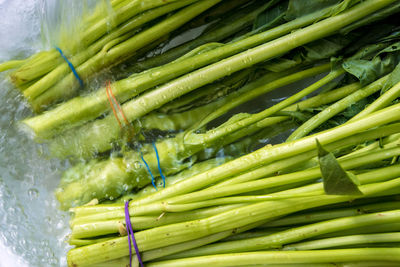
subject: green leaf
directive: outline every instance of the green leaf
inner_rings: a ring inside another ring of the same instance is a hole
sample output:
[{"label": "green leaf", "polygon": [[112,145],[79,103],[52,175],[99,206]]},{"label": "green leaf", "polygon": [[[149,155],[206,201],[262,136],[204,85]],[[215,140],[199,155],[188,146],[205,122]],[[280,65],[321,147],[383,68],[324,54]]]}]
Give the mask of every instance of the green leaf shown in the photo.
[{"label": "green leaf", "polygon": [[325,150],[316,138],[316,142],[318,151],[318,157],[321,173],[323,180],[323,184],[326,194],[331,195],[362,195],[362,192],[358,189],[357,185],[359,185],[358,179],[355,175],[345,171],[341,166],[333,154]]},{"label": "green leaf", "polygon": [[317,11],[322,10],[328,7],[333,7],[325,15],[325,17],[328,17],[336,15],[344,11],[359,2],[360,0],[316,0],[311,1],[297,0],[290,0],[286,16],[285,18],[288,20],[292,20],[300,17]]},{"label": "green leaf", "polygon": [[387,44],[385,48],[380,50],[371,60],[362,59],[358,59],[353,57],[346,60],[344,62],[342,65],[345,70],[359,79],[362,85],[365,85],[393,71],[400,61],[400,42],[391,44]]},{"label": "green leaf", "polygon": [[307,59],[311,61],[316,60],[326,59],[336,55],[343,49],[353,41],[354,37],[349,35],[349,36],[334,35],[330,37],[321,39],[303,46],[305,48],[306,52],[304,56]]},{"label": "green leaf", "polygon": [[253,26],[253,31],[262,27],[264,30],[268,28],[273,27],[282,23],[285,22],[285,18],[286,12],[288,5],[288,1],[284,1],[271,8],[272,9],[267,9],[259,14],[255,20]]},{"label": "green leaf", "polygon": [[339,3],[341,1],[339,0],[316,0],[312,1],[296,0],[290,0],[288,9],[286,17],[287,20],[292,20],[300,17],[317,11],[322,9]]}]

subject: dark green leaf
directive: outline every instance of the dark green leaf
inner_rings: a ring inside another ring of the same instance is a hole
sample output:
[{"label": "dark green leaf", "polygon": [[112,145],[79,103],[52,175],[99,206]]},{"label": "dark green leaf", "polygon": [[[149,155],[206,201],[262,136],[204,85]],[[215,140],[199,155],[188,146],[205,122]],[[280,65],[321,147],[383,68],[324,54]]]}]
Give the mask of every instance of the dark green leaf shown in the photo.
[{"label": "dark green leaf", "polygon": [[267,9],[259,14],[255,20],[253,26],[253,30],[255,30],[262,27],[264,30],[268,28],[273,27],[282,23],[286,21],[284,19],[288,5],[288,1],[284,1],[271,8],[272,9]]},{"label": "dark green leaf", "polygon": [[336,15],[344,11],[359,2],[360,0],[316,0],[311,1],[297,0],[290,0],[286,16],[285,18],[288,20],[292,20],[300,17],[306,15],[325,9],[324,8],[333,7],[323,16],[328,17]]},{"label": "dark green leaf", "polygon": [[362,193],[357,186],[359,183],[356,176],[345,171],[340,165],[333,154],[325,150],[319,142],[320,141],[316,140],[318,152],[318,157],[321,173],[323,180],[323,184],[326,194],[333,195],[362,195]]},{"label": "dark green leaf", "polygon": [[317,60],[326,59],[336,55],[343,49],[353,41],[353,36],[346,36],[336,35],[326,38],[324,38],[306,45],[302,47],[304,47],[306,51],[305,58],[312,61]]},{"label": "dark green leaf", "polygon": [[353,57],[344,61],[342,65],[345,70],[351,74],[357,77],[363,85],[367,84],[393,71],[394,68],[399,64],[400,60],[400,42],[390,44],[386,44],[384,49],[381,49],[371,60],[363,59],[358,59]]},{"label": "dark green leaf", "polygon": [[286,17],[287,20],[292,20],[300,17],[317,11],[322,9],[339,3],[341,1],[339,0],[317,0],[313,1],[295,0],[290,0]]}]

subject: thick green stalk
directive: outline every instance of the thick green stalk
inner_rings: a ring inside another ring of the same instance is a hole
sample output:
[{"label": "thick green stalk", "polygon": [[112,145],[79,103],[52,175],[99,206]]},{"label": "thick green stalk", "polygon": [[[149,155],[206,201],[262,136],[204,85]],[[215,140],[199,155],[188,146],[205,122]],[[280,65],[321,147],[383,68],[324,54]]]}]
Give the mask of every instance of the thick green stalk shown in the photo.
[{"label": "thick green stalk", "polygon": [[[245,266],[250,267],[374,267],[378,266],[383,267],[397,267],[399,262],[379,261],[357,262],[352,262],[328,263],[310,263],[302,264],[296,263],[298,264],[259,264],[251,265],[245,264]],[[88,266],[91,267],[126,267],[127,262],[129,261],[129,257],[124,257],[126,258],[121,258],[117,260],[99,264],[95,266]],[[134,267],[138,267],[138,263],[137,265],[133,265]]]},{"label": "thick green stalk", "polygon": [[359,249],[344,249],[330,250],[308,251],[285,251],[263,252],[252,252],[232,254],[216,255],[193,258],[184,259],[150,263],[146,266],[153,267],[184,267],[188,266],[199,267],[208,265],[215,266],[248,266],[252,264],[263,264],[267,262],[270,264],[303,264],[324,263],[353,261],[357,262],[380,261],[398,262],[400,265],[400,248],[363,248]]},{"label": "thick green stalk", "polygon": [[[304,44],[324,37],[333,33],[342,27],[355,21],[389,4],[395,0],[376,1],[370,0],[354,7],[334,17],[329,18],[270,42],[189,74],[125,104],[123,108],[130,121],[138,118],[172,100],[201,86],[237,71],[284,53]],[[162,67],[153,69],[130,78],[114,83],[113,87],[114,93],[121,103],[145,90],[165,82],[190,71],[260,44],[276,38],[288,33],[295,29],[308,25],[323,16],[324,12],[319,12],[319,17],[314,14],[308,15],[282,25],[262,33],[247,38],[178,62],[168,64]],[[97,92],[85,97],[76,98],[40,116],[24,120],[25,124],[32,129],[35,135],[40,136],[42,133],[69,123],[83,122],[97,117],[104,112],[110,110],[105,90],[101,89]],[[110,116],[106,120],[112,120]]]},{"label": "thick green stalk", "polygon": [[80,247],[78,246],[84,246],[93,244],[110,240],[115,237],[104,237],[104,238],[86,239],[78,239],[70,238],[68,241],[69,245]]},{"label": "thick green stalk", "polygon": [[0,72],[7,71],[5,70],[13,69],[19,67],[27,61],[25,60],[14,60],[10,61],[4,62],[0,64]]},{"label": "thick green stalk", "polygon": [[[78,53],[69,59],[72,64],[78,71],[82,79],[86,77],[80,73],[78,66],[92,57],[98,52],[103,49],[105,53],[111,48],[110,46],[117,41],[116,45],[123,35],[129,33],[126,38],[130,37],[138,27],[156,18],[194,2],[196,0],[187,0],[183,1],[179,1],[144,12],[134,17],[113,31],[91,45],[83,51]],[[72,73],[67,63],[64,62],[60,65],[55,65],[52,71],[45,75],[37,82],[28,88],[23,92],[25,97],[32,101],[38,96],[55,84],[61,80],[68,74]]]},{"label": "thick green stalk", "polygon": [[365,25],[370,24],[373,22],[381,20],[390,16],[400,11],[400,3],[394,3],[390,5],[376,12],[375,12],[369,16],[362,19],[341,29],[340,33],[345,34],[349,33],[353,30]]},{"label": "thick green stalk", "polygon": [[[133,1],[127,1],[126,4],[120,5],[118,9],[113,13],[111,18],[106,17],[101,19],[100,21],[96,21],[90,28],[86,29],[82,36],[81,44],[85,46],[85,47],[91,44],[100,37],[112,28],[116,27],[120,24],[132,17],[140,13],[153,8],[171,3],[179,0],[135,0]],[[110,18],[112,22],[110,26],[110,24]]]},{"label": "thick green stalk", "polygon": [[357,91],[337,102],[326,108],[310,119],[295,130],[289,137],[286,141],[292,141],[300,138],[306,135],[326,121],[347,108],[348,107],[362,99],[367,97],[380,90],[388,79],[388,74],[386,76]]},{"label": "thick green stalk", "polygon": [[339,218],[289,229],[261,237],[251,238],[244,240],[230,241],[217,244],[212,244],[204,247],[181,253],[168,257],[170,259],[217,254],[241,252],[278,248],[284,245],[293,243],[331,233],[335,235],[341,231],[350,230],[365,227],[370,227],[397,222],[400,217],[400,210],[394,210],[385,212]]},{"label": "thick green stalk", "polygon": [[[87,206],[77,207],[75,213],[74,211],[75,216],[70,222],[71,229],[72,228],[78,225],[87,224],[95,222],[98,222],[114,220],[123,219],[125,215],[124,210],[124,204],[119,203],[113,211],[107,210],[106,211],[105,207],[110,205],[99,205],[101,206],[97,212],[90,210],[87,213]],[[235,204],[231,205],[225,205],[225,206],[209,208],[192,211],[189,213],[181,213],[185,216],[184,214],[190,214],[187,216],[198,217],[207,217],[229,210],[243,206],[245,204]],[[173,216],[181,216],[178,214],[176,214],[171,217],[173,219],[167,218],[162,219],[165,214],[160,217],[161,213],[157,213],[156,215],[160,220],[169,222],[168,221],[176,218]],[[140,224],[143,220],[147,220],[146,216],[140,217],[138,221],[133,220],[136,216],[132,216],[132,223],[139,222]],[[152,215],[147,218],[152,218]]]},{"label": "thick green stalk", "polygon": [[351,229],[339,231],[334,233],[329,233],[318,236],[318,239],[323,238],[328,238],[340,236],[354,235],[363,234],[376,233],[395,232],[399,232],[400,230],[400,223],[398,222],[394,222],[390,223],[378,224],[373,227],[367,226]]},{"label": "thick green stalk", "polygon": [[396,232],[391,233],[371,234],[345,236],[343,237],[329,238],[304,242],[291,244],[283,247],[283,250],[308,250],[323,249],[339,247],[359,245],[366,247],[370,246],[377,243],[400,243],[400,233]]}]

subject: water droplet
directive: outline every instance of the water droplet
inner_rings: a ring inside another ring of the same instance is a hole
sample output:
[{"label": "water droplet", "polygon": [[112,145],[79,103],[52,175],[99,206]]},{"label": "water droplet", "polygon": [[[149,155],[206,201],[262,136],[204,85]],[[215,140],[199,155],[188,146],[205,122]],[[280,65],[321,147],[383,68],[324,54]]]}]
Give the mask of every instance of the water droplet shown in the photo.
[{"label": "water droplet", "polygon": [[30,188],[28,191],[28,195],[31,200],[36,199],[38,197],[39,193],[39,191],[35,188]]}]

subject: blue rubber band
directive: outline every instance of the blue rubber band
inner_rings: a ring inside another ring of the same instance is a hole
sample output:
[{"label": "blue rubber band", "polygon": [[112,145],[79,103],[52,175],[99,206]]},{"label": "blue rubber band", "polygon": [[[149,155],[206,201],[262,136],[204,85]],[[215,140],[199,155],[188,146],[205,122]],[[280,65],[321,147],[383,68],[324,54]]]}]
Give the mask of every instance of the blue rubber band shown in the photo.
[{"label": "blue rubber band", "polygon": [[155,184],[155,179],[151,171],[149,166],[146,161],[145,162],[142,152],[141,155],[141,159],[145,165],[151,177],[151,181],[153,186],[156,190],[158,190]]},{"label": "blue rubber band", "polygon": [[165,188],[166,183],[166,179],[162,172],[158,151],[155,143],[153,142],[152,144],[156,154],[156,156],[158,167],[159,172],[161,177],[162,177],[163,183],[163,187]]},{"label": "blue rubber band", "polygon": [[60,48],[56,46],[55,48],[60,54],[65,61],[66,61],[74,75],[78,81],[81,87],[85,86],[84,85],[84,84],[81,78],[80,78],[73,65],[67,58],[63,53],[61,49]]}]

